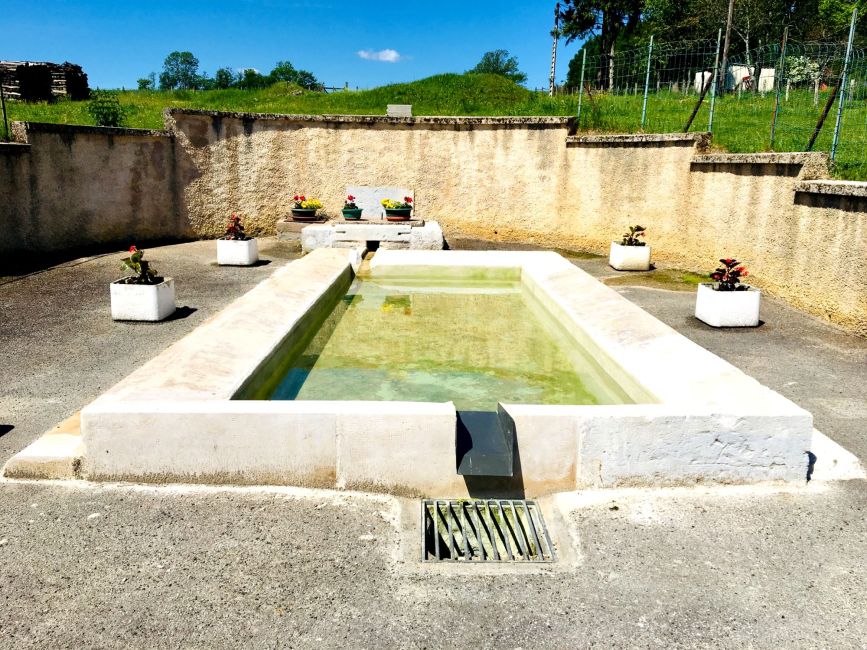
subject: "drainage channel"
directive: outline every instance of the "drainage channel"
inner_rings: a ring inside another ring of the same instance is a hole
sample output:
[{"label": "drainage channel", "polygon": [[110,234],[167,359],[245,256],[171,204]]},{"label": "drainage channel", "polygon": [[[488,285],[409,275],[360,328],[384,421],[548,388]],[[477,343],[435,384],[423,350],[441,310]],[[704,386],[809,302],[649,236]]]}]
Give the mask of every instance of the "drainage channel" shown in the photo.
[{"label": "drainage channel", "polygon": [[426,499],[422,501],[421,516],[422,562],[556,562],[556,554],[540,509],[537,503],[531,500],[507,500],[503,499],[461,500]]}]

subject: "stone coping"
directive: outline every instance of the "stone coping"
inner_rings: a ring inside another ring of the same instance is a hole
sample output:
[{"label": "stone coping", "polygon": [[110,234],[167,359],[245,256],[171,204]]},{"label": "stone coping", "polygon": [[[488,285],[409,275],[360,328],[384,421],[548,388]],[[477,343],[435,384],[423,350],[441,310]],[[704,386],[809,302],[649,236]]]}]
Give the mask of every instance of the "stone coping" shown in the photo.
[{"label": "stone coping", "polygon": [[16,142],[0,142],[0,152],[17,154],[30,152],[32,146],[28,143]]},{"label": "stone coping", "polygon": [[11,123],[13,133],[19,142],[26,142],[26,133],[44,133],[76,135],[81,134],[89,134],[115,136],[131,136],[144,137],[173,138],[175,134],[164,130],[142,129],[119,127],[103,127],[87,125],[63,124],[15,121]]},{"label": "stone coping", "polygon": [[335,123],[369,125],[380,124],[403,125],[456,125],[479,126],[485,125],[506,127],[515,126],[569,127],[574,119],[570,116],[430,116],[396,117],[381,115],[357,115],[335,114],[310,115],[220,111],[179,108],[166,108],[163,113],[167,123],[176,115],[187,115],[246,120],[275,120],[304,123]]},{"label": "stone coping", "polygon": [[670,143],[677,144],[692,144],[704,149],[710,142],[711,134],[706,132],[691,132],[689,133],[647,133],[575,135],[567,136],[567,145],[603,145],[608,144],[625,146],[640,145],[654,145]]},{"label": "stone coping", "polygon": [[867,198],[867,182],[839,180],[813,180],[809,181],[802,181],[795,184],[794,188],[795,192],[832,195],[850,197]]},{"label": "stone coping", "polygon": [[707,153],[694,156],[691,164],[728,164],[732,165],[745,164],[788,165],[795,165],[820,164],[828,160],[828,154],[820,152],[769,152],[767,153]]}]

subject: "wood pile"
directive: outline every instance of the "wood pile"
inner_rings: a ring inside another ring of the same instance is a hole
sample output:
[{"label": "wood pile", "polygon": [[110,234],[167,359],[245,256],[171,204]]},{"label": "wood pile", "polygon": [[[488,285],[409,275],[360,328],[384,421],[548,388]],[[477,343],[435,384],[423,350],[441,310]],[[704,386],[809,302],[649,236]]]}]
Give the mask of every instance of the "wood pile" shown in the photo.
[{"label": "wood pile", "polygon": [[7,98],[25,101],[51,101],[56,98],[64,96],[75,101],[89,98],[89,90],[87,76],[80,66],[66,62],[62,64],[43,62],[0,61],[0,83]]}]

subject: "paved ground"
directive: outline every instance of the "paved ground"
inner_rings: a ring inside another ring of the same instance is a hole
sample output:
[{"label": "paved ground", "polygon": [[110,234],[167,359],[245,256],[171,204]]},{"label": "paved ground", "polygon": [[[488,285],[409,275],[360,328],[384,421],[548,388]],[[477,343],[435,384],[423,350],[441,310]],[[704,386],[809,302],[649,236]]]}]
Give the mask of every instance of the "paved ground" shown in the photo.
[{"label": "paved ground", "polygon": [[[854,481],[787,490],[737,488],[590,492],[544,503],[556,538],[567,559],[548,571],[443,572],[413,562],[417,503],[397,499],[290,490],[151,488],[70,484],[0,482],[0,647],[278,648],[311,647],[462,647],[867,648],[867,481]],[[108,315],[106,283],[117,275],[117,255],[70,264],[0,285],[0,424],[15,427],[0,437],[2,461],[260,280],[292,254],[278,242],[265,242],[262,254],[273,263],[248,270],[212,267],[213,241],[156,248],[149,254],[159,269],[178,278],[178,303],[197,309],[183,318],[157,325],[113,324]],[[769,300],[762,306],[765,325],[755,330],[715,331],[691,319],[692,293],[619,285],[618,290],[663,320],[815,413],[817,427],[865,459],[867,455],[867,343]],[[602,277],[614,275],[600,260],[582,259],[575,262]],[[654,283],[636,274],[631,284]]]}]

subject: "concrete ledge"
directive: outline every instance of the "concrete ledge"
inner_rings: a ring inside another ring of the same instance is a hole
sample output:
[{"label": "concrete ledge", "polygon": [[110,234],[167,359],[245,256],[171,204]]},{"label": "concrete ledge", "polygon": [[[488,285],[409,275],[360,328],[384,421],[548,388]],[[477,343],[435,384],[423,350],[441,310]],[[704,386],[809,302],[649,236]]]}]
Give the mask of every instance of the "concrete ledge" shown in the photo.
[{"label": "concrete ledge", "polygon": [[795,184],[794,188],[795,192],[817,194],[831,195],[844,197],[867,198],[867,182],[836,180],[812,180],[810,181],[802,181]]},{"label": "concrete ledge", "polygon": [[702,150],[709,145],[711,134],[704,132],[692,132],[690,133],[674,133],[652,134],[645,133],[621,134],[575,135],[566,137],[567,145],[578,146],[598,146],[602,145],[627,146],[661,146],[672,145],[695,146]]},{"label": "concrete ledge", "polygon": [[14,155],[30,153],[31,149],[31,145],[26,143],[14,142],[0,142],[0,154],[10,154]]},{"label": "concrete ledge", "polygon": [[80,413],[76,413],[44,434],[8,461],[3,469],[3,476],[7,478],[20,479],[73,479],[78,478],[85,451],[80,432]]},{"label": "concrete ledge", "polygon": [[196,115],[217,118],[233,118],[243,120],[276,120],[312,124],[384,125],[427,126],[473,126],[567,128],[573,123],[574,117],[544,116],[428,116],[398,117],[379,115],[347,115],[335,114],[311,115],[216,111],[175,108],[166,108],[163,113],[168,125],[175,115]]},{"label": "concrete ledge", "polygon": [[778,153],[710,153],[695,155],[690,164],[699,168],[706,167],[747,166],[758,166],[796,167],[800,169],[795,173],[799,179],[823,179],[829,177],[829,157],[827,153],[815,152],[804,152]]},{"label": "concrete ledge", "polygon": [[127,136],[161,138],[173,138],[174,134],[163,130],[141,129],[114,127],[102,127],[86,125],[62,124],[14,121],[11,126],[12,132],[16,140],[20,142],[28,142],[27,133],[43,133],[76,135],[81,134],[89,134],[117,136]]}]

